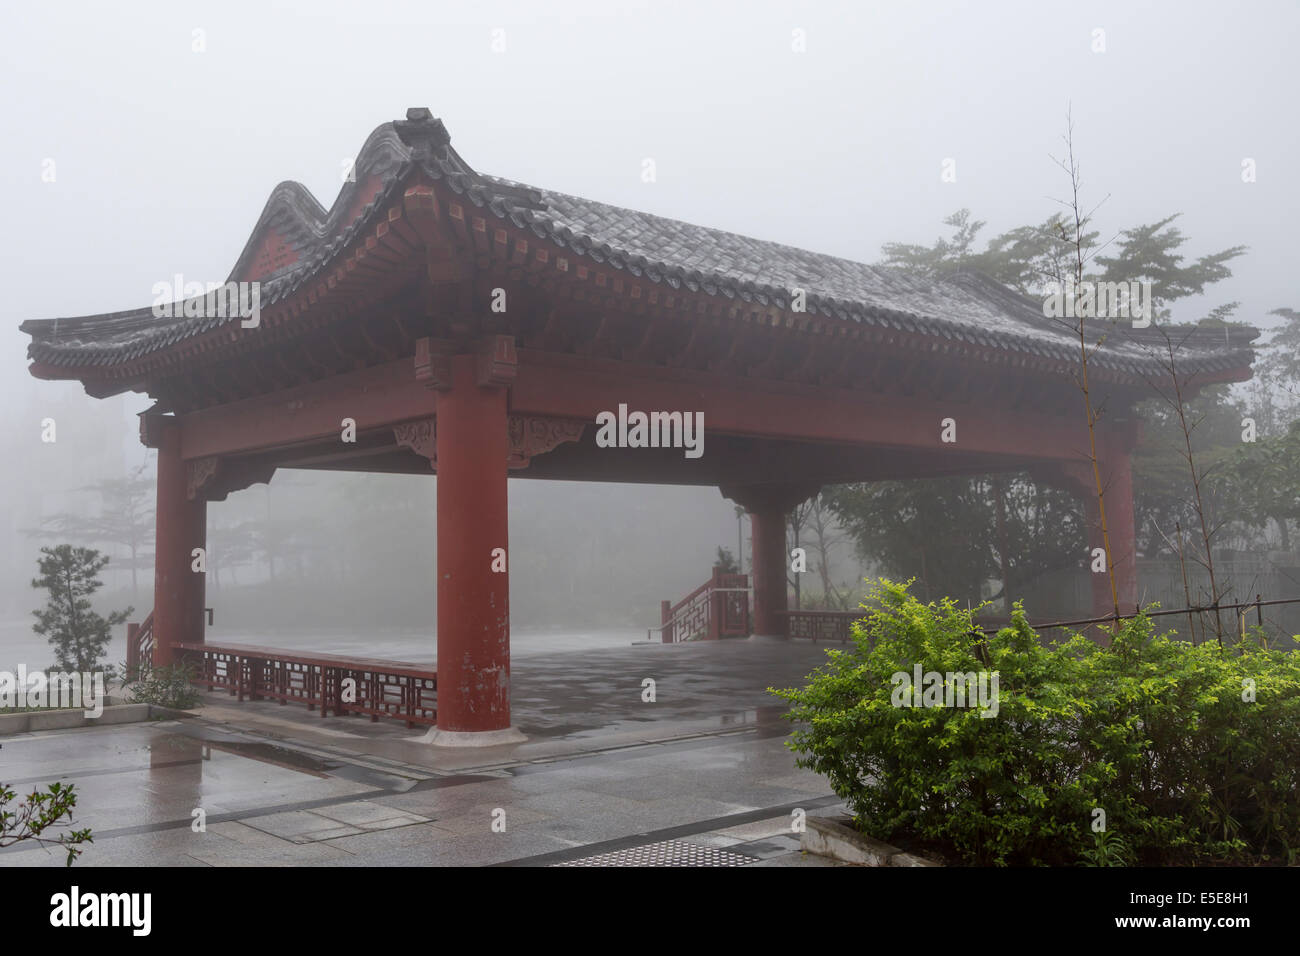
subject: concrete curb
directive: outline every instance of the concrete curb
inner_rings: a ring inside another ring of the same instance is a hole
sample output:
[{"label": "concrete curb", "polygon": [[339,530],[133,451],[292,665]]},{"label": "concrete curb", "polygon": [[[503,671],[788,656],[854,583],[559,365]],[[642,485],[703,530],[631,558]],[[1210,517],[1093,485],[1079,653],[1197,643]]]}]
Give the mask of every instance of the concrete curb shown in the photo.
[{"label": "concrete curb", "polygon": [[842,818],[809,816],[806,821],[806,828],[801,837],[800,843],[802,851],[858,865],[878,867],[937,867],[943,864],[903,851],[898,848],[859,833]]},{"label": "concrete curb", "polygon": [[82,709],[50,710],[40,710],[20,713],[0,715],[0,736],[4,736],[39,731],[101,726],[145,721],[151,718],[151,705],[142,703],[125,703],[105,706],[101,715],[97,718],[87,717]]}]

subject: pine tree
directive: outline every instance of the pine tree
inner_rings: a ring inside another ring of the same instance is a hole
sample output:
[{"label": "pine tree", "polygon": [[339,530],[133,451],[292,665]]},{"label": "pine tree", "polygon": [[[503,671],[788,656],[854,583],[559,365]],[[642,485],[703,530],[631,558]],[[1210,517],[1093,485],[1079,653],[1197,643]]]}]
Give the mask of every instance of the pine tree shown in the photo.
[{"label": "pine tree", "polygon": [[147,460],[131,471],[125,478],[107,479],[78,490],[96,493],[100,500],[99,515],[89,515],[84,512],[61,513],[42,518],[40,529],[29,529],[27,533],[47,540],[74,537],[93,543],[106,543],[124,547],[128,553],[124,563],[120,561],[113,566],[120,573],[123,567],[130,571],[133,598],[138,597],[139,570],[152,568],[153,556],[150,548],[154,520],[152,504],[155,493],[155,481],[147,473]]},{"label": "pine tree", "polygon": [[[106,618],[93,611],[89,597],[103,585],[96,575],[108,563],[109,558],[92,549],[63,544],[53,548],[42,548],[38,564],[41,577],[32,580],[32,587],[49,591],[47,607],[33,612],[38,622],[32,627],[36,633],[46,636],[56,655],[55,667],[61,671],[90,672],[106,654],[112,628],[124,622],[134,609],[112,612]],[[111,667],[103,669],[111,673]]]}]

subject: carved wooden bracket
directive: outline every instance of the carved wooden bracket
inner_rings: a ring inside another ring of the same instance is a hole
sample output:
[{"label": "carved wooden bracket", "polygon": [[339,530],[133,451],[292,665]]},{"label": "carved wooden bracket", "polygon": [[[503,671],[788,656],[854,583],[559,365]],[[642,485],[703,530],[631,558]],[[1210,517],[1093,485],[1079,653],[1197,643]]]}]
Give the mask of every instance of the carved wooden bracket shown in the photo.
[{"label": "carved wooden bracket", "polygon": [[139,419],[139,440],[145,447],[155,449],[159,447],[160,441],[159,433],[160,429],[155,416],[141,415]]},{"label": "carved wooden bracket", "polygon": [[226,458],[222,460],[214,478],[206,483],[202,490],[204,496],[209,501],[224,501],[231,492],[243,490],[256,483],[270,483],[277,466],[264,461]]},{"label": "carved wooden bracket", "polygon": [[[477,384],[481,386],[507,386],[516,378],[518,361],[514,337],[506,335],[490,335],[479,341],[475,350]],[[414,360],[415,378],[429,388],[442,391],[452,388],[451,355],[435,349],[431,338],[417,339]]]},{"label": "carved wooden bracket", "polygon": [[[563,419],[516,415],[510,415],[507,420],[508,450],[507,467],[517,469],[527,467],[533,457],[551,451],[562,443],[580,440],[586,426],[585,422]],[[397,445],[410,449],[419,455],[428,459],[435,470],[437,466],[437,439],[436,416],[393,426],[393,430]]]},{"label": "carved wooden bracket", "polygon": [[451,388],[452,382],[449,354],[432,350],[431,338],[421,338],[416,341],[416,350],[414,359],[415,377],[428,388],[436,390],[447,390]]},{"label": "carved wooden bracket", "polygon": [[436,441],[436,419],[428,418],[399,424],[393,427],[394,436],[399,446],[407,447],[429,460],[432,467],[436,469],[437,456]]},{"label": "carved wooden bracket", "polygon": [[508,467],[516,469],[527,467],[532,457],[551,451],[562,443],[580,440],[586,426],[584,422],[564,419],[511,415],[508,419],[509,450]]},{"label": "carved wooden bracket", "polygon": [[211,456],[187,461],[187,499],[192,500],[200,498],[209,501],[224,501],[230,493],[245,489],[256,483],[269,483],[277,466],[256,459],[222,458]]},{"label": "carved wooden bracket", "polygon": [[187,480],[186,495],[187,499],[192,500],[199,496],[205,485],[216,475],[220,460],[214,456],[187,461]]},{"label": "carved wooden bracket", "polygon": [[477,359],[477,381],[480,386],[496,385],[501,386],[509,385],[517,376],[518,364],[514,337],[506,335],[494,335],[486,337],[480,344]]},{"label": "carved wooden bracket", "polygon": [[158,413],[152,409],[139,415],[140,442],[146,447],[153,449],[161,449],[163,442],[164,431],[178,427],[175,417]]}]

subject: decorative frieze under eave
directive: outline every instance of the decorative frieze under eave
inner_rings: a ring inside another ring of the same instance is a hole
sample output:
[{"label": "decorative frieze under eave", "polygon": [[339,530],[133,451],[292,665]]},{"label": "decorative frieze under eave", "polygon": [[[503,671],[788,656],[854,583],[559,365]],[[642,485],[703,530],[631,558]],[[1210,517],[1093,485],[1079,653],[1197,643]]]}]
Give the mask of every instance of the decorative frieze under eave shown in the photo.
[{"label": "decorative frieze under eave", "polygon": [[437,466],[436,419],[430,418],[398,424],[393,429],[395,439],[399,446],[409,448],[417,454],[428,459],[435,471]]},{"label": "decorative frieze under eave", "polygon": [[533,457],[552,451],[562,443],[580,441],[587,423],[566,419],[512,415],[508,419],[507,426],[509,441],[508,468],[521,469],[527,467]]},{"label": "decorative frieze under eave", "polygon": [[222,459],[216,455],[191,460],[186,463],[187,471],[186,496],[190,501],[199,498],[209,501],[224,501],[231,492],[245,489],[256,483],[269,483],[276,469],[275,465],[260,461],[244,461],[237,459]]},{"label": "decorative frieze under eave", "polygon": [[187,463],[187,477],[186,496],[188,500],[193,500],[200,494],[204,487],[216,475],[219,465],[220,459],[215,456],[211,456],[192,460]]},{"label": "decorative frieze under eave", "polygon": [[[580,441],[587,423],[570,419],[517,415],[510,415],[507,420],[508,446],[507,467],[516,470],[528,467],[533,457],[552,451],[562,443]],[[436,416],[399,424],[392,428],[397,445],[407,448],[428,459],[433,469],[437,470],[437,439]]]}]

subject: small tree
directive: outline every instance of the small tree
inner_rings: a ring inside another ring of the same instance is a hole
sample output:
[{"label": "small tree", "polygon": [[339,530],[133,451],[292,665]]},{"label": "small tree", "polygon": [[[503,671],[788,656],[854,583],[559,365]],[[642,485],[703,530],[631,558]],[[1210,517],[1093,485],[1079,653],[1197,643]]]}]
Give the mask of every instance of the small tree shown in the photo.
[{"label": "small tree", "polygon": [[124,622],[135,608],[112,612],[106,618],[93,611],[89,597],[103,585],[96,575],[110,560],[96,550],[63,544],[53,548],[42,548],[38,564],[41,576],[31,582],[33,587],[48,590],[49,596],[46,607],[33,612],[38,622],[32,627],[36,633],[46,636],[56,655],[56,667],[65,671],[89,672],[106,653],[112,628]]},{"label": "small tree", "polygon": [[70,867],[73,861],[82,851],[77,848],[78,844],[93,842],[90,828],[69,831],[56,838],[45,834],[50,828],[70,823],[77,799],[74,785],[54,782],[44,791],[35,790],[13,809],[8,809],[17,796],[16,790],[0,782],[0,849],[26,840],[45,846],[55,845],[65,847],[67,852],[66,865]]}]

